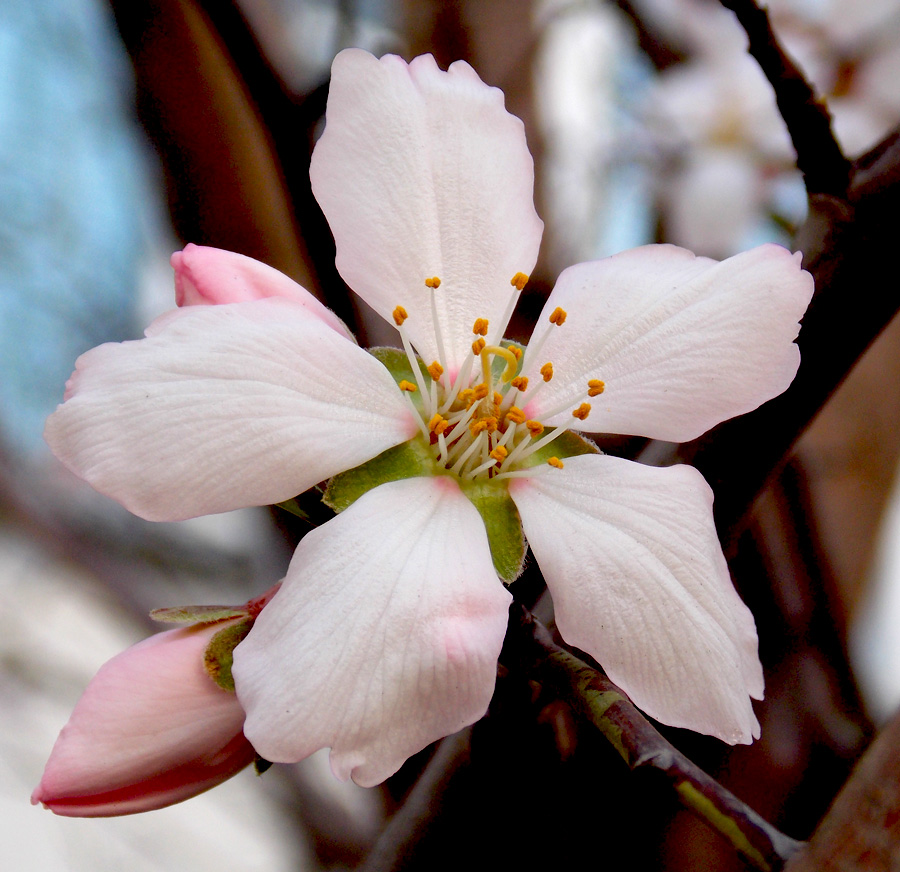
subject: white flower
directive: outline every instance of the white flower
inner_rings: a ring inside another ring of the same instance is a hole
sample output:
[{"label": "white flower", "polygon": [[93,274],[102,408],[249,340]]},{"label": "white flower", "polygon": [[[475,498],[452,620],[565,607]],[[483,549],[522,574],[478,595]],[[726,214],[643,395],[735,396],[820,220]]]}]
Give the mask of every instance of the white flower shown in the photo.
[{"label": "white flower", "polygon": [[182,302],[195,303],[158,319],[139,342],[102,346],[81,357],[65,402],[48,422],[47,439],[59,457],[87,481],[145,518],[167,520],[284,500],[334,475],[328,497],[343,512],[302,539],[281,588],[235,653],[234,674],[250,740],[264,758],[291,762],[329,745],[334,772],[368,786],[380,782],[423,746],[480,718],[490,700],[511,597],[497,576],[512,580],[521,562],[518,516],[553,595],[559,628],[566,640],[593,655],[644,711],[663,721],[743,743],[759,733],[749,697],[761,698],[763,686],[753,619],[733,589],[713,525],[710,488],[691,467],[657,469],[599,454],[564,432],[569,428],[683,441],[784,391],[797,371],[797,324],[811,296],[812,281],[787,250],[768,245],[718,263],[670,246],[648,246],[563,272],[521,361],[500,340],[537,252],[543,227],[533,208],[533,168],[521,123],[505,111],[502,96],[460,61],[442,73],[429,55],[406,62],[347,49],[335,59],[326,128],[312,158],[312,186],[334,232],[340,273],[367,304],[399,326],[410,359],[360,350],[328,311],[277,272],[237,255],[192,247],[174,258]]}]

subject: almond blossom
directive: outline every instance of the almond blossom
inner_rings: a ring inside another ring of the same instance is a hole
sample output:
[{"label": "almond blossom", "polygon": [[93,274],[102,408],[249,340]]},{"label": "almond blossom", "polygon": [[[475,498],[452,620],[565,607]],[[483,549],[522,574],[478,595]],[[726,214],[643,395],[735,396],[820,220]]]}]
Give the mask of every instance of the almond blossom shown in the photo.
[{"label": "almond blossom", "polygon": [[398,330],[404,350],[360,349],[333,315],[286,277],[240,255],[190,245],[173,259],[182,307],[157,319],[142,340],[98,347],[80,358],[64,403],[48,421],[46,439],[69,468],[143,518],[168,520],[284,501],[330,478],[324,499],[340,513],[301,539],[282,586],[234,653],[234,679],[247,718],[244,732],[264,759],[288,763],[330,746],[334,774],[368,786],[380,782],[425,745],[479,719],[490,701],[511,598],[506,588],[522,569],[525,535],[552,594],[562,637],[592,655],[645,712],[664,722],[747,743],[760,731],[750,702],[764,691],[754,622],[731,583],[713,523],[711,490],[697,471],[684,465],[660,470],[603,454],[572,430],[687,441],[727,418],[752,410],[790,385],[800,361],[794,340],[813,287],[797,256],[770,244],[718,263],[672,246],[647,246],[562,272],[527,347],[502,339],[512,312],[536,260],[543,227],[533,205],[533,167],[521,122],[506,112],[501,91],[485,85],[463,61],[442,72],[429,55],[406,62],[350,49],[335,58],[325,129],[312,157],[311,182],[336,239],[338,270],[356,293]]}]

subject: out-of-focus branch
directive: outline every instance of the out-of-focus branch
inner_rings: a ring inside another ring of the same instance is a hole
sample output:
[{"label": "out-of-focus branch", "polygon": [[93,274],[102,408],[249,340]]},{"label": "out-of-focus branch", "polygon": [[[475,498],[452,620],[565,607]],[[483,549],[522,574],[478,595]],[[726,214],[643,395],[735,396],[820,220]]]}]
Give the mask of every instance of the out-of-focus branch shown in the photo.
[{"label": "out-of-focus branch", "polygon": [[405,868],[413,868],[410,862],[415,847],[426,833],[429,823],[435,819],[441,807],[443,794],[449,787],[456,773],[469,763],[469,744],[471,729],[466,729],[442,740],[436,752],[416,782],[405,802],[390,820],[357,872],[397,872]]},{"label": "out-of-focus branch", "polygon": [[897,869],[897,860],[900,855],[900,714],[897,714],[878,736],[863,757],[810,841],[787,863],[786,872],[889,872]]},{"label": "out-of-focus branch", "polygon": [[728,840],[737,852],[756,869],[777,872],[803,845],[779,831],[699,768],[665,739],[637,710],[621,690],[601,673],[553,642],[547,630],[522,607],[513,605],[503,658],[505,665],[519,667],[550,688],[600,731],[632,769],[646,768],[659,773],[672,785],[682,803]]},{"label": "out-of-focus branch", "polygon": [[801,71],[779,43],[771,27],[768,13],[753,0],[721,0],[722,5],[735,13],[749,40],[749,52],[757,61],[773,87],[778,107],[796,149],[798,169],[803,173],[808,193],[843,196],[849,184],[851,164],[844,155],[832,132],[830,114],[827,108],[816,96],[814,90]]},{"label": "out-of-focus branch", "polygon": [[779,469],[796,440],[851,368],[900,308],[900,291],[883,283],[883,253],[895,247],[896,214],[900,208],[900,140],[895,132],[868,154],[849,164],[849,172],[831,133],[825,110],[811,99],[812,88],[797,81],[803,77],[780,48],[764,14],[751,0],[723,0],[724,4],[741,10],[742,21],[751,31],[751,50],[769,78],[798,151],[798,165],[805,168],[810,197],[810,214],[796,240],[804,255],[804,266],[816,279],[816,293],[798,338],[802,361],[797,377],[785,393],[751,413],[725,423],[694,442],[672,447],[651,442],[641,459],[658,464],[690,462],[701,471],[716,491],[716,517],[723,540],[732,540],[757,494],[775,470]]}]

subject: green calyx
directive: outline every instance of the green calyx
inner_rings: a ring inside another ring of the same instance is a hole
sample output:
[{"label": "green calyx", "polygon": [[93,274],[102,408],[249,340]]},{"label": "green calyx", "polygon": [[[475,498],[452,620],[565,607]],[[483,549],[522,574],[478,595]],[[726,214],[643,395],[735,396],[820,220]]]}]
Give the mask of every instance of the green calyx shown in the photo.
[{"label": "green calyx", "polygon": [[253,625],[253,619],[249,619],[229,624],[213,635],[204,653],[204,667],[212,679],[225,691],[234,692],[235,688],[232,672],[233,652],[237,646],[248,634]]}]

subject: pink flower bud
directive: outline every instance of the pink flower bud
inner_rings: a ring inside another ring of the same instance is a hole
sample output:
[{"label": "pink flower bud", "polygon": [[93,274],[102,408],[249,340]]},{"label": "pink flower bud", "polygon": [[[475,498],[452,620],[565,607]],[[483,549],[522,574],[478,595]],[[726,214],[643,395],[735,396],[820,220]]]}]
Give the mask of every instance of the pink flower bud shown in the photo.
[{"label": "pink flower bud", "polygon": [[121,815],[157,809],[187,799],[223,782],[253,761],[256,753],[243,735],[244,713],[235,695],[220,689],[205,671],[203,656],[211,637],[229,623],[223,622],[161,632],[129,648],[105,664],[89,684],[59,736],[32,800],[61,815],[89,817]]},{"label": "pink flower bud", "polygon": [[297,303],[314,316],[349,338],[353,338],[341,320],[304,288],[276,269],[246,256],[217,248],[188,244],[183,251],[173,253],[170,261],[175,273],[175,286],[176,302],[179,307],[198,305],[214,305],[257,300],[274,297],[290,300]]}]

